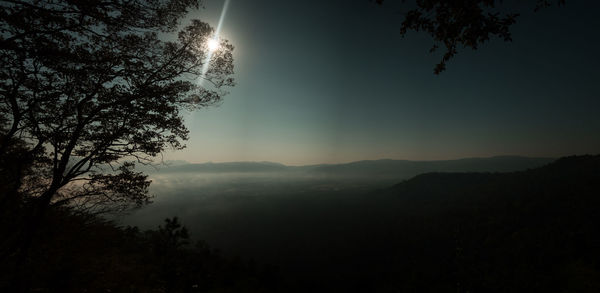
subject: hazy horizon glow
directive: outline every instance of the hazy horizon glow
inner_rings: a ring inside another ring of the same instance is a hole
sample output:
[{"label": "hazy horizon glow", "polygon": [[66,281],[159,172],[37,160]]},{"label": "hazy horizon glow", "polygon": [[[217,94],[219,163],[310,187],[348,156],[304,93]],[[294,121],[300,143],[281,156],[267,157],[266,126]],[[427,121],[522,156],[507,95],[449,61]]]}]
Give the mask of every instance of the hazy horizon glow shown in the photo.
[{"label": "hazy horizon glow", "polygon": [[380,7],[369,1],[311,1],[299,3],[295,1],[258,0],[254,1],[213,1],[206,3],[206,8],[190,16],[214,24],[219,36],[230,41],[235,47],[236,85],[220,106],[185,114],[190,133],[187,150],[165,153],[165,159],[195,162],[270,161],[293,165],[346,162],[369,159],[435,160],[508,155],[555,157],[578,154],[597,153],[600,149],[600,90],[596,84],[599,79],[600,52],[600,21],[593,14],[599,3],[571,3],[567,6],[549,8],[533,14],[525,8],[513,30],[513,43],[492,40],[476,51],[462,50],[448,65],[448,70],[438,76],[432,75],[433,66],[439,61],[440,55],[427,53],[432,41],[426,35],[413,34],[401,39],[398,33],[401,19],[396,8],[389,6]]}]

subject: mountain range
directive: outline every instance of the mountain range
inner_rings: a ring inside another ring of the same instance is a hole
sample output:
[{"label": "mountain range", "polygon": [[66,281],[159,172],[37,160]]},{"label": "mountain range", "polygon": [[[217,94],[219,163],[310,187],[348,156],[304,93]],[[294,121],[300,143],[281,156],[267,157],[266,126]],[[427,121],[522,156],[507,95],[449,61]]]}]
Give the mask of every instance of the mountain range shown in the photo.
[{"label": "mountain range", "polygon": [[258,162],[188,163],[179,161],[160,166],[156,169],[145,169],[146,172],[163,174],[172,173],[219,173],[270,172],[321,175],[360,176],[390,176],[400,178],[409,178],[426,172],[508,172],[540,167],[555,160],[551,158],[541,158],[514,156],[498,156],[486,158],[469,158],[452,160],[418,161],[385,159],[377,160],[367,160],[336,164],[324,164],[297,166],[288,166],[283,164],[271,162]]}]

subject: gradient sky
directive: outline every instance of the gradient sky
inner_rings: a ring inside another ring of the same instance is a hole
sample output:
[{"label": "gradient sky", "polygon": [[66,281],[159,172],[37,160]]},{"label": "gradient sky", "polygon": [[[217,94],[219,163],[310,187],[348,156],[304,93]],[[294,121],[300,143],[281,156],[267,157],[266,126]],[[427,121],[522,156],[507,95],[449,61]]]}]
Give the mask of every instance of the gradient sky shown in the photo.
[{"label": "gradient sky", "polygon": [[[493,40],[476,51],[463,50],[448,65],[448,70],[437,77],[432,72],[441,54],[430,54],[431,38],[424,34],[412,33],[402,39],[399,34],[401,16],[393,5],[378,6],[366,0],[294,1],[266,0],[230,0],[221,35],[235,45],[236,86],[218,107],[207,108],[185,116],[191,134],[187,150],[166,154],[165,159],[195,162],[248,161],[273,161],[292,165],[343,162],[383,158],[424,160],[503,155],[548,156],[552,157],[600,152],[600,20],[596,15],[600,7],[597,1],[568,1],[567,7],[547,9],[534,14],[530,6],[525,8],[513,29],[513,43]],[[223,0],[207,0],[203,9],[191,16],[216,25],[223,6]]]}]

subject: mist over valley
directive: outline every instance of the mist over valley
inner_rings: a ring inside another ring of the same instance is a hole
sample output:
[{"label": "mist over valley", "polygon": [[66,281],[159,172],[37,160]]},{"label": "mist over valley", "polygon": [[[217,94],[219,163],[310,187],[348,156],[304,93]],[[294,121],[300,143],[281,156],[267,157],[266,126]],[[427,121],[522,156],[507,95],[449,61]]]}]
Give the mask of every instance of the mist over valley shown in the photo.
[{"label": "mist over valley", "polygon": [[[376,264],[368,269],[374,274],[388,270],[390,259],[386,252],[395,251],[394,247],[403,243],[406,231],[402,223],[424,217],[441,216],[444,212],[434,213],[421,205],[431,200],[426,192],[413,193],[399,191],[401,187],[420,178],[419,174],[463,174],[467,178],[473,178],[475,187],[479,177],[537,168],[555,160],[546,158],[505,157],[484,158],[440,161],[410,161],[390,160],[362,161],[345,164],[302,166],[297,167],[265,162],[187,164],[181,163],[160,168],[150,173],[153,183],[151,190],[155,196],[154,202],[120,219],[124,224],[150,228],[160,225],[164,218],[177,216],[190,231],[192,238],[205,241],[225,254],[238,256],[279,266],[285,274],[314,281],[329,277],[322,275],[335,271],[339,280],[332,282],[339,285],[351,275],[365,273],[364,263]],[[419,203],[418,207],[407,208],[408,198]],[[437,188],[444,188],[446,183],[431,183]],[[419,184],[419,190],[430,185],[426,182]],[[457,181],[467,189],[470,182]],[[452,200],[456,195],[450,192],[447,200]]]}]

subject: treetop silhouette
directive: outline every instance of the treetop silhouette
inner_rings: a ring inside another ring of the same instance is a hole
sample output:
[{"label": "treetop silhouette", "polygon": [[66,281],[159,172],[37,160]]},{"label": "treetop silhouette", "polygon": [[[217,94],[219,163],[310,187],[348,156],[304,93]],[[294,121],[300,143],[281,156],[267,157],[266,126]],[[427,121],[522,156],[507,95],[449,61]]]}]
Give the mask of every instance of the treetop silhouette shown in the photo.
[{"label": "treetop silhouette", "polygon": [[215,29],[197,19],[178,32],[176,40],[168,40],[175,33],[182,17],[191,9],[199,9],[199,0],[166,0],[24,1],[3,1],[0,6],[0,157],[3,168],[8,157],[15,155],[10,150],[20,144],[33,172],[25,177],[17,188],[26,196],[39,199],[42,206],[53,204],[77,204],[90,210],[104,211],[109,203],[111,211],[141,204],[149,200],[147,176],[134,170],[134,163],[148,163],[167,148],[182,149],[188,134],[180,111],[197,109],[218,103],[226,93],[226,88],[234,85],[232,45],[225,40],[221,40],[220,48],[208,58],[207,40],[213,37]]},{"label": "treetop silhouette", "polygon": [[[446,63],[457,54],[461,47],[476,50],[479,46],[488,41],[493,37],[497,37],[506,41],[512,41],[511,27],[519,16],[519,12],[506,12],[499,8],[503,0],[451,0],[416,0],[409,10],[403,13],[404,18],[400,28],[400,35],[405,36],[409,31],[424,32],[433,38],[434,43],[429,52],[433,52],[443,46],[445,50],[439,63],[434,67],[434,73],[438,74],[446,69]],[[535,2],[534,11],[550,6],[553,2],[563,6],[567,0],[532,0],[527,2]],[[383,4],[385,0],[375,0],[379,5]]]}]

